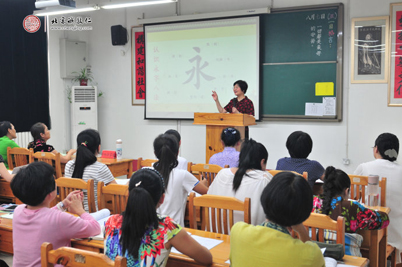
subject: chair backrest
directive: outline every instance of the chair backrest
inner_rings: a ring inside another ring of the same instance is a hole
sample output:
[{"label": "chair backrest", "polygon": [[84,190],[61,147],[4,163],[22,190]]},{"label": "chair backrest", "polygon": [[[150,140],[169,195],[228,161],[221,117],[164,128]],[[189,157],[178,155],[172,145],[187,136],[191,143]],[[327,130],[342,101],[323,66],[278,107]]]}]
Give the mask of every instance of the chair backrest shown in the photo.
[{"label": "chair backrest", "polygon": [[137,170],[141,169],[143,167],[152,167],[153,163],[157,162],[159,160],[155,159],[145,159],[145,161],[142,157],[138,158],[137,163]]},{"label": "chair backrest", "polygon": [[[284,170],[268,170],[268,171],[272,176],[276,176],[275,175],[281,172],[288,172]],[[308,174],[307,172],[303,172],[303,174],[297,173],[299,172],[289,171],[292,172],[301,176],[308,181]]]},{"label": "chair backrest", "polygon": [[[350,198],[358,201],[364,204],[366,203],[366,186],[368,186],[368,176],[350,175],[348,175],[350,179],[351,183],[350,194]],[[380,192],[381,190],[380,202],[381,200],[380,206],[386,207],[386,180],[387,180],[384,176],[379,182]]]},{"label": "chair backrest", "polygon": [[84,250],[68,247],[61,247],[53,251],[52,243],[44,242],[41,246],[41,267],[52,267],[56,264],[61,264],[67,267],[82,267],[84,266],[89,267],[94,266],[117,267],[127,267],[127,259],[121,256],[117,256],[114,261],[107,256],[103,254],[90,251]]},{"label": "chair backrest", "polygon": [[26,165],[32,162],[33,161],[32,157],[33,151],[33,149],[21,148],[15,147],[17,148],[12,148],[8,147],[7,150],[7,158],[9,169],[13,169],[20,166]]},{"label": "chair backrest", "polygon": [[[325,242],[324,237],[324,230],[336,231],[336,244],[342,244],[345,249],[345,220],[343,216],[338,216],[337,221],[333,220],[327,215],[315,213],[311,213],[308,219],[302,223],[307,229],[311,228],[311,240]],[[296,237],[296,234],[293,230],[292,236]]]},{"label": "chair backrest", "polygon": [[61,177],[57,179],[56,180],[56,184],[58,188],[58,192],[60,197],[60,201],[66,198],[70,192],[77,190],[86,190],[87,194],[89,213],[96,212],[96,209],[94,195],[94,183],[93,179],[88,179],[87,183],[83,180],[78,178],[71,178]]},{"label": "chair backrest", "polygon": [[60,153],[54,154],[50,152],[37,152],[32,155],[33,159],[33,161],[41,161],[45,162],[49,164],[55,168],[56,178],[56,179],[62,177],[61,166],[60,157]]},{"label": "chair backrest", "polygon": [[98,182],[97,190],[98,204],[98,209],[100,210],[106,208],[110,210],[111,214],[121,214],[125,209],[127,204],[128,196],[128,185],[110,184],[105,187],[104,182]]},{"label": "chair backrest", "polygon": [[201,180],[201,176],[208,180],[208,184],[211,185],[211,184],[215,178],[218,172],[223,169],[221,166],[213,164],[195,164],[190,166],[191,173],[200,180]]},{"label": "chair backrest", "polygon": [[207,231],[225,234],[229,234],[230,229],[234,223],[233,211],[244,211],[244,222],[250,223],[251,219],[250,208],[250,198],[245,198],[244,202],[241,201],[233,197],[220,196],[214,195],[203,195],[195,198],[195,193],[191,193],[189,197],[189,210],[190,228],[197,229],[196,211],[197,207],[201,207],[201,229]]}]

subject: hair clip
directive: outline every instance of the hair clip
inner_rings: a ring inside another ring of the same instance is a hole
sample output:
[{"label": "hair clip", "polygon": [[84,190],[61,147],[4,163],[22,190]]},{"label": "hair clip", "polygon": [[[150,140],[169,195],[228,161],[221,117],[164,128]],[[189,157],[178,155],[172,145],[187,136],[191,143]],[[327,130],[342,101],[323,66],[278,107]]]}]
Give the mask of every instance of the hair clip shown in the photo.
[{"label": "hair clip", "polygon": [[234,135],[235,133],[236,135],[237,130],[234,128],[228,127],[230,128],[225,129],[224,132],[226,135],[229,130],[230,132],[230,133]]},{"label": "hair clip", "polygon": [[80,144],[86,147],[87,147],[87,141],[83,142]]},{"label": "hair clip", "polygon": [[138,187],[141,183],[143,181],[139,181],[136,185],[135,183],[135,187]]},{"label": "hair clip", "polygon": [[384,154],[385,155],[391,158],[397,158],[398,154],[395,149],[389,149],[385,151]]}]

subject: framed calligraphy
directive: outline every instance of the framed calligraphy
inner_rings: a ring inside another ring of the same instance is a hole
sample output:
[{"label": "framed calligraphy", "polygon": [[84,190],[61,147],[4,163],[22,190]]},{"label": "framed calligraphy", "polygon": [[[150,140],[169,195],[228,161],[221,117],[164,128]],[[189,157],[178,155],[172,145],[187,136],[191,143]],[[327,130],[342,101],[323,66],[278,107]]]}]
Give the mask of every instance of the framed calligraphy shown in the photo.
[{"label": "framed calligraphy", "polygon": [[145,105],[145,96],[146,92],[145,85],[145,38],[142,26],[136,26],[131,28],[132,48],[132,76],[131,74],[132,80],[132,105]]},{"label": "framed calligraphy", "polygon": [[390,79],[388,87],[388,106],[402,106],[402,43],[402,3],[392,3],[390,6],[391,35],[390,36],[391,50],[391,54],[390,58],[391,62]]},{"label": "framed calligraphy", "polygon": [[389,34],[389,16],[381,16],[379,17],[356,18],[352,19],[351,27],[351,83],[387,83],[389,75],[389,42],[388,38]]}]

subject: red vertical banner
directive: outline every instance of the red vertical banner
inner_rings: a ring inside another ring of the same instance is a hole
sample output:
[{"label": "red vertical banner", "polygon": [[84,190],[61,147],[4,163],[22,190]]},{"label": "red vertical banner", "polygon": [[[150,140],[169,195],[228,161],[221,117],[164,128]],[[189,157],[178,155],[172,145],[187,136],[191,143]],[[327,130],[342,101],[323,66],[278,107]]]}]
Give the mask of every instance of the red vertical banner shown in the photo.
[{"label": "red vertical banner", "polygon": [[135,68],[135,99],[138,100],[145,100],[145,45],[145,37],[143,32],[135,32],[135,58],[134,56],[135,62],[134,64]]},{"label": "red vertical banner", "polygon": [[402,11],[397,11],[396,14],[396,20],[395,18],[396,26],[396,33],[395,31],[396,36],[395,41],[395,64],[394,68],[395,72],[394,79],[394,98],[402,98]]}]

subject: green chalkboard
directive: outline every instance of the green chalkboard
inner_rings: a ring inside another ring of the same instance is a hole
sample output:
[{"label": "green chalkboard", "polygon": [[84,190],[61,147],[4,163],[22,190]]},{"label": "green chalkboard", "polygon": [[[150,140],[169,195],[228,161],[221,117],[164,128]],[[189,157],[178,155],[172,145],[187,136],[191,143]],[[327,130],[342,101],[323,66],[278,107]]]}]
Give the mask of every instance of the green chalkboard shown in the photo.
[{"label": "green chalkboard", "polygon": [[[261,16],[261,49],[262,71],[262,113],[265,118],[274,117],[305,119],[326,119],[341,120],[341,111],[342,59],[342,42],[343,22],[343,4],[333,6],[315,7],[276,12]],[[335,97],[337,106],[335,114],[327,116],[305,116],[305,109],[306,103],[323,103],[323,97]],[[334,95],[316,96],[316,82],[332,82],[334,86]]]}]

